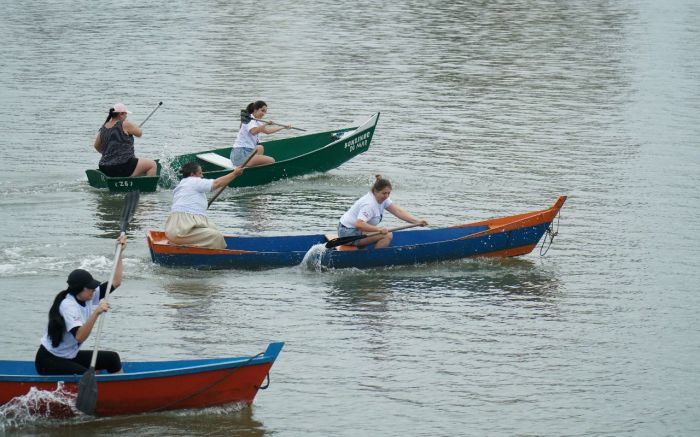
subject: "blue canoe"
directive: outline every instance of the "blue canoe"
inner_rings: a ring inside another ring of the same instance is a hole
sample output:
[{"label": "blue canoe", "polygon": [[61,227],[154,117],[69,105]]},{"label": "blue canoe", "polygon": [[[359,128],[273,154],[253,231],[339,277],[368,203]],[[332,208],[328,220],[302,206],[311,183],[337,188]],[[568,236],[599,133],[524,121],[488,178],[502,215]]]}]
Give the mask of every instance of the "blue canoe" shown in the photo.
[{"label": "blue canoe", "polygon": [[[551,208],[543,210],[444,228],[396,232],[389,247],[381,249],[358,249],[354,246],[340,246],[332,249],[318,250],[319,264],[324,267],[335,268],[364,268],[432,262],[480,256],[507,257],[526,254],[533,250],[567,199],[562,195]],[[263,269],[299,265],[309,250],[316,245],[323,245],[336,236],[323,234],[307,235],[258,237],[250,236],[226,236],[227,249],[211,249],[174,245],[167,240],[163,231],[151,230],[146,237],[153,262],[166,266],[205,269],[225,269],[230,268],[253,269]]]}]

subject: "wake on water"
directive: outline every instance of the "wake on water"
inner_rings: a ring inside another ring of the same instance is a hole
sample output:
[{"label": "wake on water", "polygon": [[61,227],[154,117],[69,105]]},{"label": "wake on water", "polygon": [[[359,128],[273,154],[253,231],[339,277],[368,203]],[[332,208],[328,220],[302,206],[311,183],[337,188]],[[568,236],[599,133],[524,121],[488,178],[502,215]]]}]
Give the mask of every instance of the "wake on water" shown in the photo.
[{"label": "wake on water", "polygon": [[314,245],[308,250],[303,259],[301,264],[300,264],[302,268],[308,270],[321,272],[324,268],[321,263],[323,255],[326,251],[325,243],[321,243]]},{"label": "wake on water", "polygon": [[0,431],[12,428],[18,428],[26,425],[35,424],[50,419],[65,419],[73,417],[80,414],[74,406],[75,404],[76,394],[65,389],[62,382],[58,382],[56,390],[52,391],[38,389],[35,387],[31,387],[29,393],[14,398],[4,405],[0,406]]}]

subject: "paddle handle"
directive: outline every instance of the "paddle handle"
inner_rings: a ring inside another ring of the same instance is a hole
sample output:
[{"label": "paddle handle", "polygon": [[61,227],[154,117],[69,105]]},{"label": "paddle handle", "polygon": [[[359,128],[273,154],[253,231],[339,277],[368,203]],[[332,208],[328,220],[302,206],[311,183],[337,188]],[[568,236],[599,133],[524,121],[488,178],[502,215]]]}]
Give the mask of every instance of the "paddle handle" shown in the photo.
[{"label": "paddle handle", "polygon": [[[117,266],[124,246],[120,243],[118,243],[115,253],[115,257],[110,276],[107,286],[106,294],[103,300],[107,303],[112,288],[112,284],[114,280],[116,273]],[[100,335],[106,316],[106,312],[102,317],[99,317],[97,330],[96,332],[94,349],[92,354],[90,367],[95,368],[99,343]],[[126,234],[123,230],[120,234],[120,238]]]},{"label": "paddle handle", "polygon": [[[423,224],[421,223],[412,223],[410,224],[404,225],[389,229],[388,232],[392,232],[401,230],[415,227],[419,226],[423,226]],[[378,235],[382,233],[381,231],[376,231],[374,232],[368,233],[363,236],[363,238],[368,237],[374,236]]]},{"label": "paddle handle", "polygon": [[[251,116],[251,120],[254,120],[262,122],[267,124],[286,127],[288,126],[283,124],[277,123],[270,121],[260,119],[256,119]],[[291,129],[292,129],[300,131],[306,131],[306,129],[299,128],[291,126],[288,127]]]},{"label": "paddle handle", "polygon": [[[209,208],[214,201],[225,189],[228,185],[228,184],[223,187],[219,189],[216,193],[208,202],[207,209]],[[257,153],[257,149],[254,149],[252,153],[248,157],[245,161],[240,167],[246,167],[246,166],[249,162]],[[235,177],[231,180],[235,179]]]},{"label": "paddle handle", "polygon": [[163,103],[162,100],[151,113],[139,124],[139,128],[141,128],[146,122],[160,107]]}]

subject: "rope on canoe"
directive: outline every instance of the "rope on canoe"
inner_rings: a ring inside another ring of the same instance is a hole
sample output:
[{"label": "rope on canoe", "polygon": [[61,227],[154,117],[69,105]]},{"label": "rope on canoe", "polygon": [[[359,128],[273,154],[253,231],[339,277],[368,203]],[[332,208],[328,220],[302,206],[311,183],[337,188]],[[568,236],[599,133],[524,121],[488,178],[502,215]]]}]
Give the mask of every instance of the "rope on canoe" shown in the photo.
[{"label": "rope on canoe", "polygon": [[554,237],[558,235],[559,224],[560,220],[561,210],[559,210],[555,218],[556,220],[556,228],[553,219],[546,231],[540,247],[540,256],[544,257],[550,248],[553,242]]},{"label": "rope on canoe", "polygon": [[[264,351],[256,355],[251,357],[239,366],[231,369],[220,378],[198,390],[182,398],[166,404],[162,406],[148,411],[149,412],[158,412],[167,410],[174,405],[181,403],[200,395],[215,386],[221,383],[230,377],[239,370],[245,367],[256,358],[260,356],[264,356]],[[263,388],[256,385],[256,388],[266,389],[269,385],[269,371],[267,374],[268,384]]]}]

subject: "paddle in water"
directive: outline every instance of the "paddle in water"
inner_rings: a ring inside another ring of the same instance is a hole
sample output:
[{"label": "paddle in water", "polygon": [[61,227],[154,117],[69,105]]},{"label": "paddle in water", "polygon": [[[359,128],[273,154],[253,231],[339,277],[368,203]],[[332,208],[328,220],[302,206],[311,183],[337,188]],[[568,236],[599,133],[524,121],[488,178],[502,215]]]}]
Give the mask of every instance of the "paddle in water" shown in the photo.
[{"label": "paddle in water", "polygon": [[[282,126],[287,127],[287,125],[285,125],[277,123],[270,121],[259,119],[254,118],[247,110],[241,110],[241,122],[243,123],[247,123],[253,120],[261,121],[262,122],[271,125]],[[302,131],[306,131],[305,129],[297,128],[298,127],[289,126],[290,130],[291,129]]]},{"label": "paddle in water", "polygon": [[[350,243],[354,241],[373,236],[381,234],[378,230],[377,232],[372,232],[367,234],[363,234],[355,236],[338,237],[327,242],[325,246],[327,248],[332,248]],[[393,228],[388,230],[388,232],[392,232],[404,229],[420,226],[424,226],[424,223],[414,223]]]},{"label": "paddle in water", "polygon": [[[99,338],[105,319],[104,314],[99,320],[95,340],[95,344],[92,355],[89,369],[84,373],[79,382],[76,403],[76,408],[85,414],[94,415],[97,399],[97,393],[96,374],[95,369],[98,350]],[[125,235],[128,224],[132,218],[137,207],[140,195],[138,191],[128,192],[125,198],[122,210],[120,225],[120,236]],[[108,301],[116,271],[116,267],[123,248],[122,244],[118,244],[116,250],[115,257],[105,296],[103,300]]]}]

